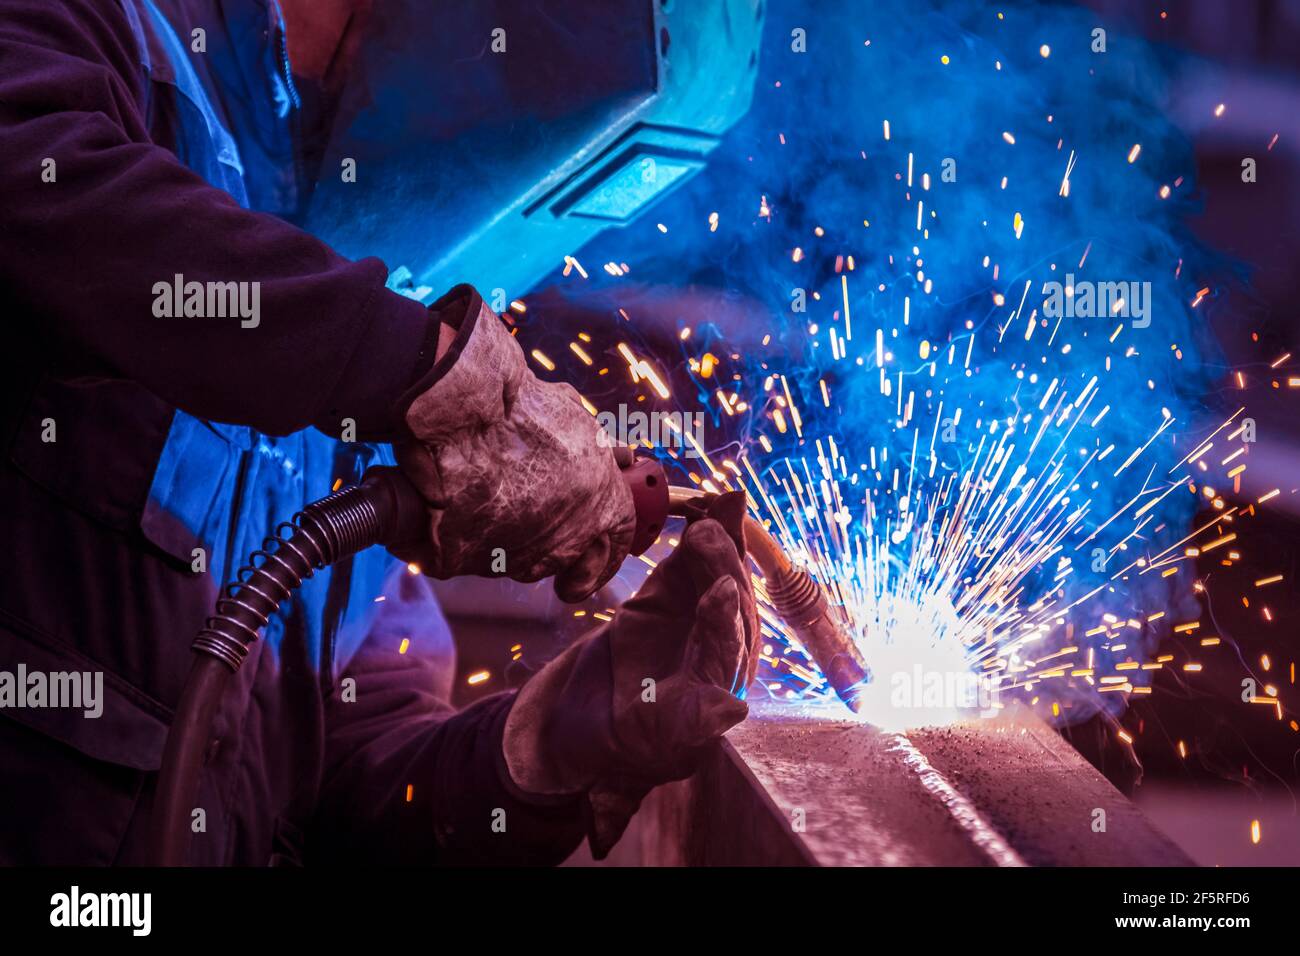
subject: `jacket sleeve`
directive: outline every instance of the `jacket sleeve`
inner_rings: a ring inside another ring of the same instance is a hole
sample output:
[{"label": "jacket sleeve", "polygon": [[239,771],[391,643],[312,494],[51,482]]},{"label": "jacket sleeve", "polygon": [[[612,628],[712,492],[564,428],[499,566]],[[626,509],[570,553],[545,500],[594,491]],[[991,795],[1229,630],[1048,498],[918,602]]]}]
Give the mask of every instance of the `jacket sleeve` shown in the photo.
[{"label": "jacket sleeve", "polygon": [[[515,787],[506,768],[502,742],[505,722],[516,697],[513,692],[494,695],[458,712],[448,703],[451,661],[418,636],[419,618],[432,595],[428,579],[402,574],[396,587],[386,588],[387,601],[360,648],[343,669],[343,678],[325,703],[326,735],[322,782],[313,819],[307,826],[306,860],[309,864],[450,865],[477,864],[558,865],[578,846],[586,831],[583,802],[579,798],[527,796]],[[403,635],[417,634],[404,649]]]},{"label": "jacket sleeve", "polygon": [[[431,363],[437,328],[424,307],[384,288],[387,270],[377,259],[347,261],[317,239],[277,218],[245,210],[183,166],[171,152],[151,142],[141,108],[146,80],[125,12],[115,0],[0,0],[0,274],[12,307],[33,322],[43,355],[51,348],[79,369],[138,382],[171,404],[205,419],[248,425],[276,435],[314,424],[336,433],[342,416],[355,418],[360,433],[380,439],[394,434],[394,400]],[[187,282],[259,282],[259,314],[256,326],[233,318],[167,318],[155,316],[155,284],[172,282],[178,274]]]}]

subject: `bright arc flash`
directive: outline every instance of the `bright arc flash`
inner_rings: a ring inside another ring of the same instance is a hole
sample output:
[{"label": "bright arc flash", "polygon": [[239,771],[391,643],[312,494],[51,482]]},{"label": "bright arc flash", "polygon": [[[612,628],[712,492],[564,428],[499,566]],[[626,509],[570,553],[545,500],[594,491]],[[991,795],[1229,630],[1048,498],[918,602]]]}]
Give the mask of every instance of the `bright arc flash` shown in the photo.
[{"label": "bright arc flash", "polygon": [[860,693],[860,716],[867,722],[890,732],[929,726],[941,726],[996,715],[996,685],[973,670],[968,648],[980,639],[978,631],[962,621],[949,599],[941,594],[931,594],[919,600],[888,591],[859,608],[855,617],[863,627],[857,641],[872,669],[874,680]]}]

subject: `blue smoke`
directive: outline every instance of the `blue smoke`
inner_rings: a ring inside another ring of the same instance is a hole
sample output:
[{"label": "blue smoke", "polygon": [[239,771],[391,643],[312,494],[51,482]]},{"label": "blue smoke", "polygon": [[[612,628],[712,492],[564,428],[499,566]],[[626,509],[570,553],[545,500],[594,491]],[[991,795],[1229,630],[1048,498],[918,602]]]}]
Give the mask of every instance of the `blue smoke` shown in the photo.
[{"label": "blue smoke", "polygon": [[[1097,15],[1062,6],[1007,2],[770,2],[753,110],[716,151],[708,169],[627,230],[605,234],[581,251],[585,261],[628,262],[637,281],[723,290],[749,304],[752,329],[695,330],[687,350],[696,355],[713,339],[742,354],[726,367],[752,386],[773,372],[787,376],[801,410],[806,440],[833,433],[850,462],[863,462],[872,446],[919,472],[930,470],[927,440],[911,461],[913,426],[929,437],[939,405],[964,408],[955,443],[937,446],[937,476],[960,469],[992,421],[1034,412],[1018,441],[1027,444],[1038,425],[1038,405],[1052,380],[1075,396],[1095,374],[1102,392],[1088,414],[1111,408],[1096,429],[1078,429],[1069,460],[1114,443],[1114,452],[1084,482],[1092,511],[1066,546],[1075,571],[1064,584],[1064,603],[1106,581],[1117,565],[1094,571],[1089,548],[1072,549],[1144,487],[1164,488],[1171,468],[1195,446],[1187,432],[1209,383],[1217,352],[1192,304],[1208,255],[1194,245],[1182,221],[1195,206],[1190,145],[1161,111],[1165,54],[1136,39],[1107,31],[1105,52],[1093,52]],[[1048,349],[1054,318],[1024,340],[1030,313],[1043,314],[1043,284],[1069,275],[1088,281],[1150,282],[1149,328],[1111,317],[1066,319]],[[1185,578],[1149,574],[1116,582],[1104,608],[1122,618],[1168,609],[1162,628],[1193,607]],[[751,455],[756,464],[816,453],[791,432],[776,433],[760,394],[743,416],[719,417],[710,384],[694,381],[715,417],[716,445],[767,436],[775,453]],[[1181,488],[1117,563],[1171,544],[1186,533],[1197,502]],[[916,391],[913,423],[899,431],[893,398],[881,398],[874,339],[881,328],[892,387]],[[1096,651],[1097,672],[1151,650],[1161,631],[1146,629],[1120,652]],[[833,359],[827,329],[846,334],[840,275],[848,275],[853,336],[844,359]],[[1161,425],[1165,411],[1178,421],[1117,480],[1112,472]],[[1100,704],[1121,706],[1120,694],[1094,696],[1084,692],[1068,716],[1079,720]],[[942,361],[955,346],[956,366],[942,364],[935,379],[918,351],[924,339]],[[1099,534],[1096,544],[1112,549],[1133,525],[1124,519]],[[620,280],[593,271],[588,291],[616,296]],[[1042,568],[1025,592],[1048,589],[1055,564]],[[807,312],[792,311],[796,290],[806,290]],[[1058,195],[1073,150],[1068,197]],[[819,383],[825,380],[832,401],[823,408]],[[1121,320],[1127,326],[1113,344],[1109,338]],[[971,336],[969,377],[962,368]],[[807,51],[795,52],[802,29]]]}]

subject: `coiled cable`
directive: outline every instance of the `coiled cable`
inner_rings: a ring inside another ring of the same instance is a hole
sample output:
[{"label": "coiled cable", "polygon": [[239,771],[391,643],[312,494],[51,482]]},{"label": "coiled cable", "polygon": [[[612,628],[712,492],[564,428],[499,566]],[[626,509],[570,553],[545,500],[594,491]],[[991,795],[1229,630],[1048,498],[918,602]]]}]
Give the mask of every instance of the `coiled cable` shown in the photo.
[{"label": "coiled cable", "polygon": [[167,736],[155,797],[152,860],[159,865],[184,865],[188,855],[190,825],[213,723],[230,678],[239,670],[255,641],[280,604],[317,571],[375,544],[394,544],[424,526],[425,504],[413,487],[394,468],[370,468],[360,485],[342,490],[306,506],[289,522],[282,522],[227,585],[216,602],[216,613],[207,619],[192,645],[195,657]]}]

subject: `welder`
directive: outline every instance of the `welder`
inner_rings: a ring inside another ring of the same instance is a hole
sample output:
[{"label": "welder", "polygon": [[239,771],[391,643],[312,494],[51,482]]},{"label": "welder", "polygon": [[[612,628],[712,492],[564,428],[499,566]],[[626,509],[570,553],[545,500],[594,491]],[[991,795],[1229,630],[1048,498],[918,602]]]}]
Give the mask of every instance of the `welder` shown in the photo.
[{"label": "welder", "polygon": [[0,864],[127,864],[145,860],[162,745],[189,663],[188,641],[211,611],[218,588],[279,520],[395,455],[427,504],[426,536],[399,558],[373,548],[316,575],[281,607],[227,692],[216,720],[191,824],[193,864],[560,862],[587,834],[596,853],[607,851],[652,785],[687,775],[700,751],[746,714],[742,694],[756,664],[754,600],[743,561],[743,499],[720,497],[686,530],[680,546],[612,622],[544,666],[524,686],[457,712],[449,706],[451,639],[427,578],[501,572],[521,582],[553,577],[561,599],[580,601],[608,582],[627,553],[635,516],[612,453],[571,387],[537,380],[509,330],[470,286],[458,286],[428,307],[385,288],[388,271],[376,258],[351,262],[294,224],[310,196],[332,104],[366,42],[367,0],[0,0],[0,287],[6,321],[0,504],[0,670],[104,673],[102,715],[53,708],[0,710]]}]

